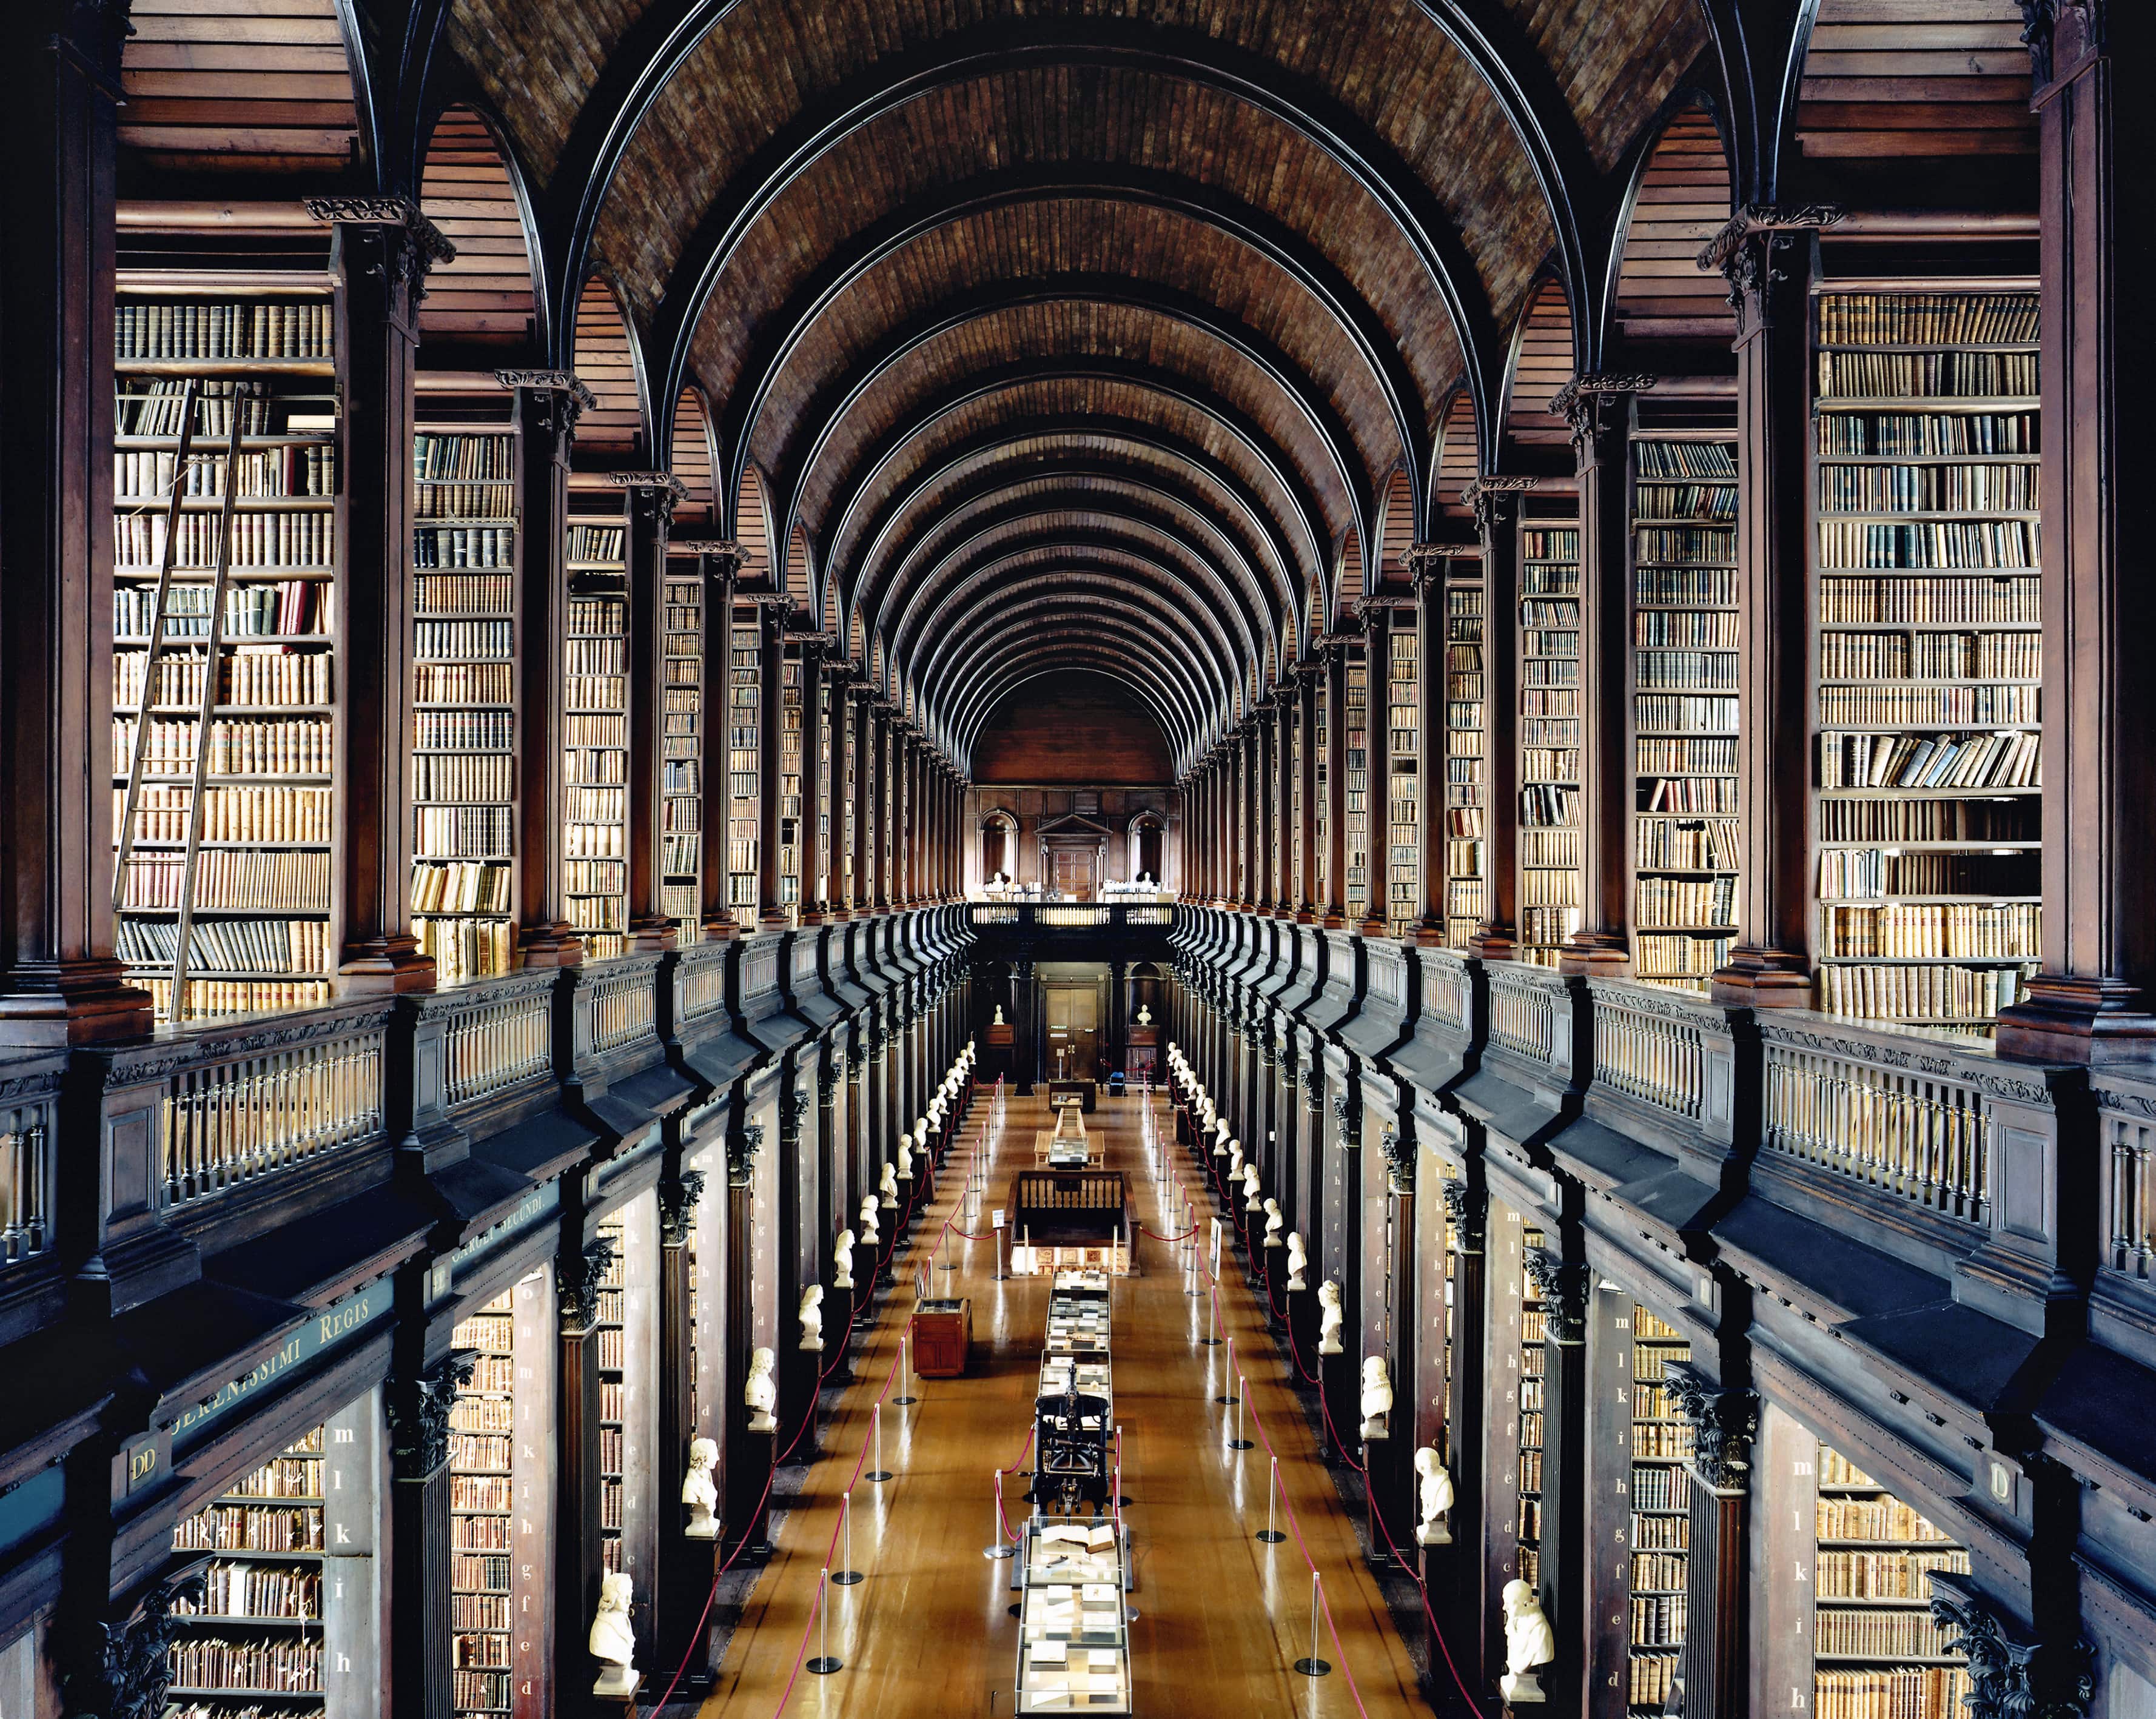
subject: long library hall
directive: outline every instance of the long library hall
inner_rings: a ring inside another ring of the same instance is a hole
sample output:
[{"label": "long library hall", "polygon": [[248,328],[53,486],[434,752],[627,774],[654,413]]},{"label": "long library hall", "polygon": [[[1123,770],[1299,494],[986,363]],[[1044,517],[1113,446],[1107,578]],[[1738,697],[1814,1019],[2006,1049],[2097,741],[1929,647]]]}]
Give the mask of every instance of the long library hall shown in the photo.
[{"label": "long library hall", "polygon": [[0,576],[0,1719],[799,1719],[925,1712],[1414,1719],[2156,1719],[2156,608],[2125,569],[2156,526],[2133,401],[2156,389],[2121,269],[2156,228],[2156,112],[2123,77],[2156,65],[2156,7],[2081,0],[13,0],[3,6]]}]

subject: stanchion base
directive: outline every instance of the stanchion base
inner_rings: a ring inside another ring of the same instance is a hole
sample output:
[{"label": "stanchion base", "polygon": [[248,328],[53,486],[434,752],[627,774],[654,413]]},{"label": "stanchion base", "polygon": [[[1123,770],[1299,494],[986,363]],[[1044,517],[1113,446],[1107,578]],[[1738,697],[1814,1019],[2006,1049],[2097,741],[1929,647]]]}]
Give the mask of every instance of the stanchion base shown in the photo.
[{"label": "stanchion base", "polygon": [[1214,1399],[1216,1403],[1225,1406],[1234,1406],[1240,1401],[1240,1398],[1234,1394],[1217,1395]]},{"label": "stanchion base", "polygon": [[1238,1439],[1228,1440],[1226,1448],[1238,1451],[1245,1451],[1255,1448],[1253,1441]]},{"label": "stanchion base", "polygon": [[805,1661],[805,1669],[815,1675],[830,1675],[843,1669],[844,1662],[835,1656],[818,1656]]},{"label": "stanchion base", "polygon": [[891,1399],[895,1406],[912,1406],[919,1403],[919,1398],[910,1395],[903,1395]]},{"label": "stanchion base", "polygon": [[1329,1663],[1321,1659],[1301,1658],[1293,1663],[1292,1670],[1298,1675],[1316,1677],[1328,1675],[1332,1669]]},{"label": "stanchion base", "polygon": [[834,1585],[848,1586],[859,1584],[865,1579],[864,1573],[850,1570],[844,1570],[833,1573],[829,1579]]},{"label": "stanchion base", "polygon": [[1203,1346],[1212,1347],[1218,1347],[1222,1345],[1224,1340],[1212,1337],[1205,1337],[1199,1340]]},{"label": "stanchion base", "polygon": [[894,1478],[892,1471],[878,1470],[869,1472],[863,1477],[871,1482],[880,1484],[886,1482]]},{"label": "stanchion base", "polygon": [[945,1262],[941,1265],[940,1269],[946,1272],[953,1272],[958,1269],[955,1262]]},{"label": "stanchion base", "polygon": [[1259,1542],[1268,1544],[1276,1544],[1283,1543],[1287,1537],[1278,1531],[1268,1529],[1264,1531],[1259,1531],[1255,1537]]},{"label": "stanchion base", "polygon": [[1015,1556],[1015,1548],[1010,1546],[998,1544],[983,1549],[983,1556],[988,1560],[1009,1559]]},{"label": "stanchion base", "polygon": [[1136,1501],[1132,1497],[1127,1496],[1119,1496],[1117,1502],[1119,1508],[1130,1508]]}]

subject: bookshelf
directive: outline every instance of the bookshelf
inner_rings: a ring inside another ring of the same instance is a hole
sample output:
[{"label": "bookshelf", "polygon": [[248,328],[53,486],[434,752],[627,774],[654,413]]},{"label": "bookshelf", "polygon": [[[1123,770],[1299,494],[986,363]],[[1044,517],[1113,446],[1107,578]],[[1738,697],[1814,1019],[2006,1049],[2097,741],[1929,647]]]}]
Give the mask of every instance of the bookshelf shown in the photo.
[{"label": "bookshelf", "polygon": [[1519,611],[1520,698],[1519,960],[1555,967],[1563,945],[1581,925],[1583,887],[1578,793],[1580,745],[1579,679],[1580,661],[1579,533],[1576,526],[1528,522],[1522,526]]},{"label": "bookshelf", "polygon": [[700,940],[702,863],[704,613],[702,580],[692,571],[685,577],[670,572],[665,582],[664,700],[662,745],[662,875],[664,912],[677,924],[677,942],[685,946]]},{"label": "bookshelf", "polygon": [[1814,1641],[1815,1719],[1959,1719],[1970,1687],[1964,1656],[1948,1652],[1942,1633],[1928,1611],[1931,1571],[1968,1572],[1969,1552],[1835,1450],[1822,1443],[1817,1446]]},{"label": "bookshelf", "polygon": [[1485,737],[1486,725],[1483,649],[1485,592],[1480,561],[1456,559],[1449,563],[1445,593],[1445,913],[1448,945],[1463,951],[1486,915]]},{"label": "bookshelf", "polygon": [[1348,926],[1358,926],[1368,913],[1372,877],[1368,726],[1371,704],[1368,658],[1358,647],[1348,649],[1343,675],[1345,731],[1343,740],[1345,778],[1343,800],[1347,877],[1345,904]]},{"label": "bookshelf", "polygon": [[599,1286],[596,1334],[599,1376],[600,1517],[603,1567],[609,1574],[621,1572],[624,1506],[626,1312],[626,1239],[624,1223],[613,1219],[598,1225],[598,1236],[612,1245],[612,1254]]},{"label": "bookshelf", "polygon": [[1858,291],[1840,287],[1814,295],[1815,408],[1816,923],[1819,1006],[1828,1012],[1988,1037],[1999,1009],[2019,999],[2041,948],[2041,569],[2038,504],[2038,295],[2031,290]]},{"label": "bookshelf", "polygon": [[729,727],[728,901],[737,922],[746,931],[755,931],[758,917],[760,730],[761,675],[758,613],[755,604],[736,605],[729,623],[728,719]]},{"label": "bookshelf", "polygon": [[459,1390],[451,1411],[451,1637],[454,1711],[463,1716],[506,1712],[511,1708],[512,1523],[515,1358],[513,1291],[506,1291],[459,1322],[453,1336],[454,1347],[473,1355],[474,1375]]},{"label": "bookshelf", "polygon": [[209,1552],[203,1598],[176,1605],[177,1625],[168,1652],[168,1715],[182,1719],[223,1719],[241,1714],[294,1716],[324,1714],[324,1559],[326,1546],[323,1429],[319,1426],[175,1527],[172,1549],[182,1556]]},{"label": "bookshelf", "polygon": [[[1288,838],[1296,889],[1304,891],[1302,900],[1311,899],[1306,880],[1303,832],[1303,757],[1306,737],[1302,716],[1306,706],[1299,687],[1296,693],[1296,720],[1288,725],[1288,743],[1290,753],[1289,821]],[[1292,908],[1301,906],[1299,901],[1286,904]]]},{"label": "bookshelf", "polygon": [[465,418],[426,422],[414,436],[412,562],[413,632],[413,828],[412,911],[420,949],[434,958],[440,983],[451,983],[510,970],[515,961],[516,681],[518,438],[507,424]]},{"label": "bookshelf", "polygon": [[790,921],[796,920],[803,898],[802,872],[805,847],[802,786],[804,743],[803,681],[805,665],[798,643],[788,643],[783,649],[782,670],[779,808],[780,863],[779,870],[780,898]]},{"label": "bookshelf", "polygon": [[1686,1632],[1689,1503],[1685,1463],[1691,1453],[1691,1425],[1675,1410],[1664,1377],[1668,1363],[1690,1360],[1689,1344],[1677,1330],[1636,1302],[1632,1311],[1631,1373],[1633,1398],[1628,1711],[1637,1714],[1661,1714],[1669,1697]]},{"label": "bookshelf", "polygon": [[1321,680],[1314,706],[1316,717],[1314,776],[1317,800],[1313,827],[1318,851],[1312,870],[1318,883],[1314,899],[1322,917],[1324,909],[1335,902],[1337,881],[1331,877],[1331,833],[1332,798],[1329,783],[1329,725],[1337,714],[1332,711],[1330,675]]},{"label": "bookshelf", "polygon": [[[1517,1527],[1517,1578],[1539,1591],[1539,1552],[1542,1487],[1543,1419],[1544,1403],[1545,1311],[1532,1277],[1522,1267],[1519,1275],[1521,1303],[1518,1410],[1517,1414],[1518,1491]],[[1522,1258],[1544,1244],[1544,1232],[1531,1224],[1522,1229]]]},{"label": "bookshelf", "polygon": [[564,889],[571,925],[595,960],[620,955],[627,946],[628,633],[626,491],[572,493],[566,557],[568,587],[564,675],[565,746]]},{"label": "bookshelf", "polygon": [[1736,555],[1737,473],[1734,443],[1724,434],[1641,434],[1633,440],[1632,517],[1634,739],[1636,799],[1632,908],[1635,978],[1702,993],[1732,947],[1740,845],[1737,773],[1738,666]]},{"label": "bookshelf", "polygon": [[1418,640],[1413,608],[1397,608],[1389,612],[1390,629],[1386,719],[1389,726],[1385,916],[1391,936],[1411,939],[1419,915],[1420,885],[1421,746],[1419,727]]},{"label": "bookshelf", "polygon": [[333,305],[328,289],[203,295],[168,293],[155,276],[123,274],[116,314],[112,789],[117,953],[168,1022],[310,1005],[328,1000],[336,959],[334,857],[339,755],[338,575],[343,531]]},{"label": "bookshelf", "polygon": [[[830,845],[838,834],[836,803],[841,793],[835,770],[842,748],[835,741],[834,730],[842,722],[833,686],[826,679],[817,701],[819,715],[814,742],[817,751],[817,798],[813,811],[819,841],[812,846],[810,864],[815,864],[813,855],[821,854],[824,875],[809,878],[804,900],[813,904],[828,895],[827,882],[830,855],[836,850]],[[824,671],[814,661],[807,665],[806,673],[819,675]],[[840,904],[834,900],[828,905],[834,909]]]}]

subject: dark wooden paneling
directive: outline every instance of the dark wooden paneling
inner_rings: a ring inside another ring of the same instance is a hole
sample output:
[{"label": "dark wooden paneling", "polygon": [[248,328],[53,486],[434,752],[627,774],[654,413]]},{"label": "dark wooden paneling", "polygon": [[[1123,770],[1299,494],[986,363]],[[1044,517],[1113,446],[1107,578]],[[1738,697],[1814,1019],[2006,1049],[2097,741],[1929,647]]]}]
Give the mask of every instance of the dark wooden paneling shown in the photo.
[{"label": "dark wooden paneling", "polygon": [[321,173],[340,172],[349,158],[357,132],[352,81],[335,0],[137,0],[129,14],[134,28],[123,53],[121,145],[141,151],[146,164],[161,170]]},{"label": "dark wooden paneling", "polygon": [[1028,683],[1009,694],[990,718],[974,754],[973,777],[977,782],[1038,785],[1137,785],[1167,782],[1173,774],[1167,741],[1132,694],[1101,675],[1063,670]]}]

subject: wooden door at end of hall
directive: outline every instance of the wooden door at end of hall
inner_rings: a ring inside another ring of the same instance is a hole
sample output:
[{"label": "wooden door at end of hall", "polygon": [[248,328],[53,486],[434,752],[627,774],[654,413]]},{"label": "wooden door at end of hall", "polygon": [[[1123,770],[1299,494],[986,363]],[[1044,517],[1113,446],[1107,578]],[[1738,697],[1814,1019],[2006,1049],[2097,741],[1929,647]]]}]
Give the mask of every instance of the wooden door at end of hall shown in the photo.
[{"label": "wooden door at end of hall", "polygon": [[1099,858],[1097,849],[1091,848],[1055,848],[1049,850],[1050,886],[1056,894],[1070,900],[1090,902],[1096,898],[1099,877]]}]

